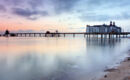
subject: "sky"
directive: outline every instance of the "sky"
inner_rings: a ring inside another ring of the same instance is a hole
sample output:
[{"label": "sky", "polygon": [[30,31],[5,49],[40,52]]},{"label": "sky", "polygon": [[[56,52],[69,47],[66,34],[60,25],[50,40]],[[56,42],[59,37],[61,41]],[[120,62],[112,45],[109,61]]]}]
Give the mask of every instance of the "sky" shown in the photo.
[{"label": "sky", "polygon": [[57,30],[60,32],[84,32],[86,27],[86,25],[91,25],[104,24],[109,24],[110,21],[115,21],[117,26],[121,26],[124,31],[130,31],[130,0],[0,0],[0,31],[3,31],[7,29],[14,32],[44,32],[48,30],[53,31]]}]

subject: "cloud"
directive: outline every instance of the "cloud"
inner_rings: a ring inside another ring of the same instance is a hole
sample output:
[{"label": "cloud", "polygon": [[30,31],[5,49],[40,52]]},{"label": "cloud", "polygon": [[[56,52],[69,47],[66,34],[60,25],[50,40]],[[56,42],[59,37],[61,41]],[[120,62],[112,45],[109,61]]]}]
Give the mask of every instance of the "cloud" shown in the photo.
[{"label": "cloud", "polygon": [[79,0],[52,0],[55,8],[55,11],[57,14],[65,12],[67,13],[68,12],[72,12],[73,11],[75,6],[76,6],[76,2],[77,4]]},{"label": "cloud", "polygon": [[34,20],[38,18],[38,16],[48,16],[49,15],[48,12],[44,11],[40,11],[27,9],[17,8],[13,8],[13,13],[20,16],[27,17],[25,18]]},{"label": "cloud", "polygon": [[124,0],[120,2],[119,0],[80,0],[83,1],[84,5],[85,3],[86,5],[87,6],[91,9],[92,8],[96,9],[100,7],[104,8],[105,7],[111,8],[114,7],[118,7],[125,6],[129,5],[130,1],[128,0]]},{"label": "cloud", "polygon": [[[1,2],[4,6],[8,5],[8,6],[10,13],[13,12],[13,14],[21,16],[27,18],[25,19],[30,19],[35,20],[36,18],[40,18],[38,17],[33,17],[32,19],[32,16],[37,16],[37,15],[39,16],[40,14],[41,17],[48,16],[48,14],[55,16],[55,15],[59,15],[63,13],[68,13],[73,11],[76,4],[79,0],[1,0]],[[4,8],[0,6],[1,8],[4,9]]]},{"label": "cloud", "polygon": [[130,9],[129,11],[130,6],[129,5],[130,1],[128,0],[124,0],[121,2],[118,0],[83,0],[82,5],[80,4],[82,3],[78,4],[82,6],[80,7],[78,7],[77,12],[77,16],[79,16],[78,18],[82,20],[83,21],[102,21],[115,20],[119,20],[130,19],[130,14],[127,13],[130,13]]},{"label": "cloud", "polygon": [[31,5],[31,8],[35,9],[41,7],[43,8],[44,6],[48,1],[46,0],[28,0],[28,2],[27,2],[30,7]]},{"label": "cloud", "polygon": [[89,14],[87,14],[79,16],[79,18],[83,21],[104,21],[117,20],[123,20],[130,19],[130,14],[126,12],[123,12],[119,14],[99,14],[101,13],[95,14],[97,13],[93,14],[95,13]]},{"label": "cloud", "polygon": [[0,5],[0,11],[5,12],[6,10],[6,8],[2,5]]},{"label": "cloud", "polygon": [[[13,12],[13,14],[21,16],[27,19],[34,20],[35,20],[41,17],[50,16],[60,15],[64,13],[67,13],[69,15],[75,15],[75,17],[79,16],[78,18],[85,21],[85,20],[92,21],[100,21],[112,19],[129,19],[129,14],[125,14],[122,12],[130,13],[130,9],[129,11],[130,5],[129,7],[130,2],[129,0],[125,0],[121,1],[117,0],[1,0],[1,2],[0,3],[5,6],[0,6],[0,10],[5,11],[6,11],[5,7],[6,6],[8,5],[9,10],[12,12]],[[88,12],[93,13],[95,14],[88,14]]]}]

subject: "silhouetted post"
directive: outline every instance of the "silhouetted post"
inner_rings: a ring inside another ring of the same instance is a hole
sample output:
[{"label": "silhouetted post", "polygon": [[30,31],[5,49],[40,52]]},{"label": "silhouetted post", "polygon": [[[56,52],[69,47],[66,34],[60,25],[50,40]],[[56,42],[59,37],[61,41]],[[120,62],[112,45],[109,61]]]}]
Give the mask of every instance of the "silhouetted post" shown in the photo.
[{"label": "silhouetted post", "polygon": [[107,38],[107,34],[105,34],[105,38]]},{"label": "silhouetted post", "polygon": [[87,37],[88,39],[88,35],[87,33]]},{"label": "silhouetted post", "polygon": [[18,34],[16,34],[16,37],[18,37]]},{"label": "silhouetted post", "polygon": [[19,34],[17,32],[17,37],[19,37]]},{"label": "silhouetted post", "polygon": [[117,34],[117,38],[119,38],[119,34]]},{"label": "silhouetted post", "polygon": [[10,33],[9,30],[6,30],[4,35],[7,37],[8,37]]},{"label": "silhouetted post", "polygon": [[97,37],[98,39],[98,35],[97,33]]},{"label": "silhouetted post", "polygon": [[31,37],[31,34],[29,32],[29,37]]},{"label": "silhouetted post", "polygon": [[73,37],[75,37],[75,34],[73,32]]},{"label": "silhouetted post", "polygon": [[103,34],[101,34],[101,40],[103,38]]},{"label": "silhouetted post", "polygon": [[113,38],[113,34],[111,34],[111,38]]},{"label": "silhouetted post", "polygon": [[89,39],[90,37],[90,32],[88,35]]},{"label": "silhouetted post", "polygon": [[126,37],[127,39],[127,35],[126,33]]},{"label": "silhouetted post", "polygon": [[22,37],[22,34],[19,34],[19,37]]},{"label": "silhouetted post", "polygon": [[36,36],[35,32],[34,34],[34,38]]},{"label": "silhouetted post", "polygon": [[24,34],[22,34],[22,37],[24,37]]},{"label": "silhouetted post", "polygon": [[123,35],[123,39],[125,37],[124,33]]},{"label": "silhouetted post", "polygon": [[41,34],[39,33],[40,38],[41,36]]},{"label": "silhouetted post", "polygon": [[116,38],[118,38],[117,34],[116,33]]},{"label": "silhouetted post", "polygon": [[65,34],[64,32],[64,36],[65,38]]},{"label": "silhouetted post", "polygon": [[57,33],[58,37],[60,37],[60,33]]},{"label": "silhouetted post", "polygon": [[27,34],[25,32],[25,37],[27,37]]},{"label": "silhouetted post", "polygon": [[94,37],[93,33],[92,35],[92,39]]}]

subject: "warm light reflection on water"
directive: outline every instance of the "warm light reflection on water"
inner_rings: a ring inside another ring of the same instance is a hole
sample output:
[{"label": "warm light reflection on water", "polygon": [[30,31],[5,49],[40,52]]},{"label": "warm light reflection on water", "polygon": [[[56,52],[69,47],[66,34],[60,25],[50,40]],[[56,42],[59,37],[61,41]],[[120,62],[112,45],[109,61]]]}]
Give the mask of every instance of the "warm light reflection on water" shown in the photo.
[{"label": "warm light reflection on water", "polygon": [[92,39],[81,37],[77,37],[75,38],[71,37],[63,38],[65,37],[61,38],[0,38],[0,80],[91,80],[97,78],[102,72],[105,68],[115,64],[115,63],[119,62],[119,60],[123,59],[123,58],[128,55],[126,54],[129,47],[130,41],[129,39],[102,39],[104,40],[92,38],[94,39]]}]

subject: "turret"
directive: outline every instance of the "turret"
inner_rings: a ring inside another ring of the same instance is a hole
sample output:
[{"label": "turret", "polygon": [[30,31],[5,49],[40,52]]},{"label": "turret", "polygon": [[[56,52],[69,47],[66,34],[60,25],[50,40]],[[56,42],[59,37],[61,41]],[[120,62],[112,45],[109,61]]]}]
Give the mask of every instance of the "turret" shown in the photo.
[{"label": "turret", "polygon": [[112,26],[112,21],[110,21],[110,26]]},{"label": "turret", "polygon": [[89,27],[91,25],[86,25],[86,27]]},{"label": "turret", "polygon": [[115,26],[115,22],[113,22],[113,26]]}]

